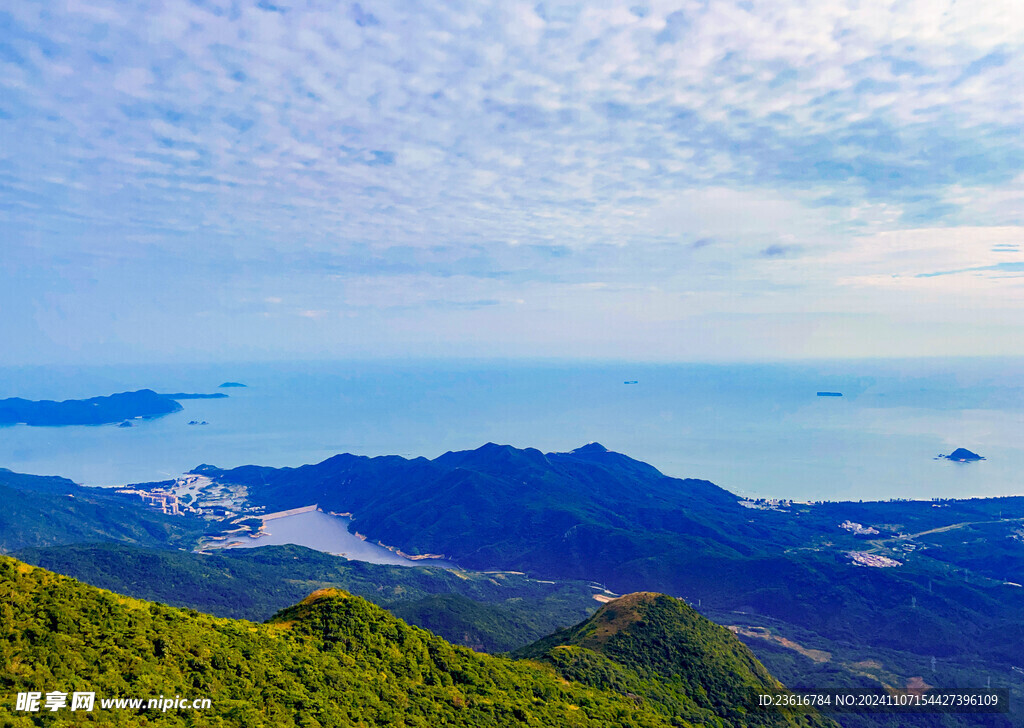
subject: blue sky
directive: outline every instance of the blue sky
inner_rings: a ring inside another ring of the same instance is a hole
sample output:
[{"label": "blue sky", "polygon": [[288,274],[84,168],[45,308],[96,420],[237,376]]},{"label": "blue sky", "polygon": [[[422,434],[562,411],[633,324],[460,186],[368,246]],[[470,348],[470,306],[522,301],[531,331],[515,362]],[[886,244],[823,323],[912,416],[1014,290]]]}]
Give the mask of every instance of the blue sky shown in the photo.
[{"label": "blue sky", "polygon": [[387,3],[50,0],[22,0],[0,12],[0,364],[29,363],[400,356],[588,357],[675,360],[995,354],[1024,354],[1024,58],[1024,10],[1013,0],[978,3],[920,0],[519,3]]}]

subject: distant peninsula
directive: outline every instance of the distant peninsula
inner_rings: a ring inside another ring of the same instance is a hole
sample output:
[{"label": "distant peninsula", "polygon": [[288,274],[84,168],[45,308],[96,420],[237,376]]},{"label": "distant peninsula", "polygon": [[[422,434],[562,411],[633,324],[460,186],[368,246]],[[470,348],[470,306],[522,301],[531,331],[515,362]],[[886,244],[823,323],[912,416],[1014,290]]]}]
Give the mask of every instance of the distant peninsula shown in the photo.
[{"label": "distant peninsula", "polygon": [[948,455],[944,456],[946,459],[961,462],[972,462],[981,460],[985,460],[985,458],[976,453],[964,448],[958,448]]},{"label": "distant peninsula", "polygon": [[248,386],[242,383],[229,381],[230,382],[225,382],[219,385],[219,388],[243,388]]},{"label": "distant peninsula", "polygon": [[48,400],[36,401],[19,398],[0,399],[0,425],[23,424],[33,426],[93,425],[118,423],[137,418],[153,418],[182,410],[182,406],[173,398],[147,389],[79,400],[52,401]]},{"label": "distant peninsula", "polygon": [[171,393],[161,395],[171,399],[178,400],[203,399],[217,399],[226,398],[230,395],[223,393]]}]

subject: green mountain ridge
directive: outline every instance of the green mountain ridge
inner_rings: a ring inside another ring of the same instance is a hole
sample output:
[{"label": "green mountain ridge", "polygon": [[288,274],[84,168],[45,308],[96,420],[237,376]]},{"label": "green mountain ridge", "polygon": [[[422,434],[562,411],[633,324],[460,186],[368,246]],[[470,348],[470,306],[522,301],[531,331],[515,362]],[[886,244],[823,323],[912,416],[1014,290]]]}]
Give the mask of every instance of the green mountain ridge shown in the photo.
[{"label": "green mountain ridge", "polygon": [[615,579],[622,563],[683,548],[743,557],[763,549],[770,539],[779,537],[761,524],[750,524],[749,512],[739,506],[737,497],[705,480],[669,478],[647,464],[607,450],[595,442],[568,453],[546,453],[490,443],[475,450],[447,453],[433,460],[388,456],[372,458],[342,454],[314,465],[280,469],[252,466],[224,470],[205,465],[193,470],[221,482],[247,486],[251,502],[273,512],[317,502],[324,511],[355,512],[360,533],[409,553],[442,553],[473,569],[494,568],[528,570],[560,578]]},{"label": "green mountain ridge", "polygon": [[[281,612],[264,625],[220,618],[121,596],[0,556],[0,695],[0,722],[15,727],[80,725],[84,713],[28,713],[14,709],[16,692],[95,691],[97,698],[177,696],[211,699],[211,708],[194,712],[101,709],[87,716],[106,725],[209,726],[485,726],[690,726],[655,696],[630,696],[597,685],[599,679],[567,680],[542,663],[476,654],[407,624],[366,601],[337,590],[321,590]],[[794,716],[766,711],[756,726],[831,725],[817,716]],[[748,725],[742,706],[711,703],[721,728]],[[706,685],[732,681],[747,685],[753,672],[715,673],[709,669]],[[629,666],[621,666],[628,680],[642,680]],[[703,640],[699,626],[690,639]],[[693,697],[678,694],[675,699],[684,703]]]}]

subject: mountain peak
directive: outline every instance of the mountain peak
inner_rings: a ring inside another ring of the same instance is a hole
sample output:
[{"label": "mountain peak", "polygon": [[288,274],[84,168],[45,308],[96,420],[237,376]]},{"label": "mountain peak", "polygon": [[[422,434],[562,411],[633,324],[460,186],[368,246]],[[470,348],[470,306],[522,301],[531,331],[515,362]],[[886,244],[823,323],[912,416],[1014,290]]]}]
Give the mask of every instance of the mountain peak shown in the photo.
[{"label": "mountain peak", "polygon": [[711,642],[737,643],[729,632],[709,621],[684,602],[668,595],[651,592],[636,592],[622,596],[607,603],[588,619],[577,625],[554,634],[525,649],[531,652],[544,652],[555,646],[575,645],[603,652],[610,648],[614,653],[616,645],[609,642],[623,643],[635,637],[678,643],[706,643],[709,636],[714,638]]},{"label": "mountain peak", "polygon": [[576,454],[606,453],[609,452],[604,446],[597,442],[593,442],[573,450],[572,453]]},{"label": "mountain peak", "polygon": [[596,614],[598,614],[611,608],[618,610],[629,609],[634,610],[662,599],[673,599],[673,598],[657,592],[641,591],[623,595],[605,604]]},{"label": "mountain peak", "polygon": [[[732,633],[706,619],[682,601],[667,595],[647,592],[626,595],[608,603],[586,621],[552,635],[516,652],[517,656],[538,659],[550,664],[564,678],[601,685],[605,675],[618,675],[619,689],[651,700],[655,695],[649,685],[667,682],[680,686],[687,697],[676,706],[677,713],[692,723],[708,723],[727,706],[742,704],[751,691],[771,692],[783,688]],[[833,725],[817,716],[792,716],[780,712],[759,716],[759,726]],[[625,666],[643,678],[638,682],[620,671]]]},{"label": "mountain peak", "polygon": [[550,467],[544,454],[534,448],[519,449],[511,445],[489,442],[473,450],[457,451],[450,451],[436,458],[433,462],[444,467],[457,467],[492,471],[496,468],[501,468],[501,472],[506,472],[511,462],[520,465],[528,464],[533,466]]},{"label": "mountain peak", "polygon": [[618,598],[606,604],[593,615],[591,619],[594,629],[585,641],[584,646],[595,647],[608,641],[610,638],[634,624],[642,621],[644,608],[654,603],[659,599],[673,599],[664,595],[652,592],[635,592]]},{"label": "mountain peak", "polygon": [[312,592],[300,602],[277,612],[267,623],[277,628],[290,629],[296,628],[303,632],[315,632],[323,628],[323,623],[334,621],[331,616],[332,612],[336,611],[335,606],[355,601],[359,601],[346,591],[335,588],[322,588]]},{"label": "mountain peak", "polygon": [[335,588],[324,588],[313,591],[299,603],[305,605],[310,605],[324,599],[337,598],[348,598],[352,595],[343,590]]}]

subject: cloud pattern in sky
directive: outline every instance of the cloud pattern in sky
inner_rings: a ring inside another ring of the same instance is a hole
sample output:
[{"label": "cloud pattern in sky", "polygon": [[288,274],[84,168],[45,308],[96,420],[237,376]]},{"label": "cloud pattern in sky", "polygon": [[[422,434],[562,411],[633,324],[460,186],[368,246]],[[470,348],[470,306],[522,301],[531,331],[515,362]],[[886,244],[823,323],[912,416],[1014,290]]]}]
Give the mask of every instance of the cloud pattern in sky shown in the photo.
[{"label": "cloud pattern in sky", "polygon": [[620,3],[380,3],[55,0],[11,4],[0,13],[0,284],[8,362],[84,357],[228,356],[438,353],[683,358],[1022,353],[1024,192],[1024,15],[1013,0],[969,4],[952,0]]}]

